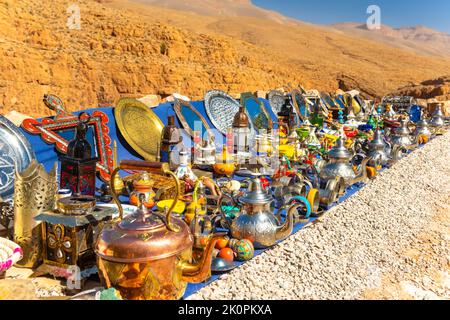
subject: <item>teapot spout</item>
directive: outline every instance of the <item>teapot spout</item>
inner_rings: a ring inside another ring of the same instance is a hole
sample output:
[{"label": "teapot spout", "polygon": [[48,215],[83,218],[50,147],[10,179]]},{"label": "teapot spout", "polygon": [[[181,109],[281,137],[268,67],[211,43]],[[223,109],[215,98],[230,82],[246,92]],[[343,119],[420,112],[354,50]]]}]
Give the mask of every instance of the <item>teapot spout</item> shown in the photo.
[{"label": "teapot spout", "polygon": [[194,264],[187,261],[182,261],[181,263],[182,277],[184,281],[191,283],[199,283],[204,281],[210,276],[210,272],[212,260],[212,253],[216,243],[218,240],[226,235],[225,233],[217,233],[212,236],[207,245],[200,260]]},{"label": "teapot spout", "polygon": [[291,206],[290,206],[288,210],[284,224],[278,227],[276,233],[276,240],[278,241],[283,240],[288,237],[292,233],[294,224],[294,214],[299,206],[301,206],[299,204],[295,204]]}]

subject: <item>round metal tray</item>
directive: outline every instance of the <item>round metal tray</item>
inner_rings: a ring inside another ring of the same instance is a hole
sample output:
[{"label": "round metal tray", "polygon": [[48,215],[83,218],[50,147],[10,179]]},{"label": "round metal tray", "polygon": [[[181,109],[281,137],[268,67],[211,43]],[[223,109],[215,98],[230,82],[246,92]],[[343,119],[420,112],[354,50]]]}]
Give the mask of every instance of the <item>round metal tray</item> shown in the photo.
[{"label": "round metal tray", "polygon": [[16,126],[5,117],[0,115],[0,197],[7,201],[12,199],[14,192],[14,179],[15,167],[19,173],[27,168],[33,159],[35,159],[35,155],[30,143],[24,135],[19,130]]},{"label": "round metal tray", "polygon": [[[224,92],[219,90],[211,90],[206,93],[204,100],[206,112],[213,125],[223,134],[226,135],[227,129],[232,127],[233,121],[236,114],[239,110],[240,103],[231,97],[231,96]],[[251,132],[251,136],[255,135],[254,134],[254,129],[252,121],[249,121],[250,125]]]},{"label": "round metal tray", "polygon": [[159,145],[164,124],[162,122],[154,112],[141,102],[135,99],[128,98],[124,98],[119,100],[115,109],[114,110],[115,119],[120,132],[128,144],[141,156],[146,160],[152,161],[156,161],[159,153]]},{"label": "round metal tray", "polygon": [[284,103],[284,95],[281,91],[275,90],[273,90],[268,93],[268,97],[269,103],[275,115],[279,115],[278,114],[281,110],[282,107]]}]

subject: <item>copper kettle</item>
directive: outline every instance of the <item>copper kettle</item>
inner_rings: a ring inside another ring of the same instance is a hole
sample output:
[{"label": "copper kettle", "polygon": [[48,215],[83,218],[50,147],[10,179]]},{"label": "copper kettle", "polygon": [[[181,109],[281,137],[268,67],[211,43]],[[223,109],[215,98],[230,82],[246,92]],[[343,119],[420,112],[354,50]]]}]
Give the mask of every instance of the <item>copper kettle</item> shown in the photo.
[{"label": "copper kettle", "polygon": [[168,174],[176,181],[176,193],[175,198],[170,208],[166,208],[164,212],[150,212],[140,200],[139,208],[133,213],[123,218],[123,210],[112,182],[111,186],[113,198],[119,209],[120,216],[119,221],[104,227],[98,238],[95,249],[97,256],[97,263],[102,284],[108,288],[112,287],[116,288],[124,299],[137,300],[168,300],[179,299],[183,296],[188,282],[198,283],[204,281],[209,275],[212,254],[216,241],[223,235],[219,234],[212,236],[198,262],[193,264],[192,253],[194,239],[187,224],[182,220],[171,215],[178,201],[180,193],[180,182],[174,173],[169,170],[167,163],[157,163],[142,161],[121,161],[120,166],[114,170],[111,176],[113,182],[119,170],[139,170],[154,173]]}]

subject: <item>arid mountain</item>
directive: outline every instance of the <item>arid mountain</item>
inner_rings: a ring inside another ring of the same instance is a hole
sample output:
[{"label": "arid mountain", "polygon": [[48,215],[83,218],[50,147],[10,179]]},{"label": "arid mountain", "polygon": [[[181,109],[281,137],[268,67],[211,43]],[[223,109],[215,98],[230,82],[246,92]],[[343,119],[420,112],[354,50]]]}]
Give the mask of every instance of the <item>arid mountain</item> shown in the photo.
[{"label": "arid mountain", "polygon": [[351,23],[334,24],[331,27],[348,35],[353,36],[362,37],[371,40],[382,42],[404,49],[410,49],[420,54],[425,54],[439,56],[450,57],[450,35],[435,30],[420,26],[405,28],[392,28],[383,24],[379,30],[369,30],[365,24]]},{"label": "arid mountain", "polygon": [[252,4],[250,0],[187,0],[135,0],[138,2],[151,5],[164,7],[181,11],[186,11],[209,16],[236,17],[244,17],[246,16],[270,20],[280,23],[286,23],[289,19],[278,13],[260,8]]},{"label": "arid mountain", "polygon": [[[236,94],[243,91],[266,90],[283,86],[296,86],[300,83],[309,88],[332,91],[340,87],[344,89],[359,88],[366,97],[379,97],[409,83],[417,83],[449,73],[450,59],[420,55],[412,51],[338,33],[329,29],[282,18],[278,14],[257,8],[247,1],[193,0],[187,8],[161,6],[162,1],[129,2],[121,0],[78,0],[81,16],[81,30],[68,28],[69,8],[73,0],[52,0],[51,5],[41,0],[0,0],[0,114],[13,109],[34,116],[51,114],[41,102],[43,94],[49,92],[57,94],[65,101],[69,111],[101,105],[112,105],[121,96],[141,96],[149,94],[169,95],[175,91],[199,100],[208,89],[217,88]],[[166,0],[163,4],[184,3],[178,0]],[[221,14],[213,14],[217,3]],[[201,13],[193,4],[197,4],[204,9]]]}]

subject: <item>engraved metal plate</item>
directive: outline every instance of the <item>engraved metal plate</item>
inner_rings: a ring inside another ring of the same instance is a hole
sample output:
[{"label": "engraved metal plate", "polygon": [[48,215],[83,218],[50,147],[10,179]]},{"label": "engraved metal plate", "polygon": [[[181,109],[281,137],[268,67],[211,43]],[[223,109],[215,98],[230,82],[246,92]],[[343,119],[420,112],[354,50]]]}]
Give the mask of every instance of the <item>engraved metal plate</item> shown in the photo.
[{"label": "engraved metal plate", "polygon": [[164,124],[162,122],[154,112],[143,103],[135,99],[128,98],[120,99],[114,111],[116,122],[121,134],[129,145],[140,155],[146,160],[153,161],[157,161],[159,150],[159,145]]},{"label": "engraved metal plate", "polygon": [[[228,128],[232,128],[233,121],[236,114],[239,110],[239,103],[225,92],[218,90],[211,90],[206,93],[205,98],[205,106],[206,112],[212,123],[221,133],[225,135]],[[250,121],[251,135],[254,136],[254,129],[252,121]]]},{"label": "engraved metal plate", "polygon": [[29,142],[23,134],[19,131],[17,127],[6,118],[0,115],[0,197],[6,200],[11,200],[14,193],[14,178],[15,166],[17,167],[17,171],[21,172],[27,168],[33,159],[35,159],[35,154]]},{"label": "engraved metal plate", "polygon": [[268,93],[268,97],[269,103],[275,115],[279,115],[278,114],[281,110],[282,107],[284,103],[284,95],[281,91],[275,90],[273,90]]}]

